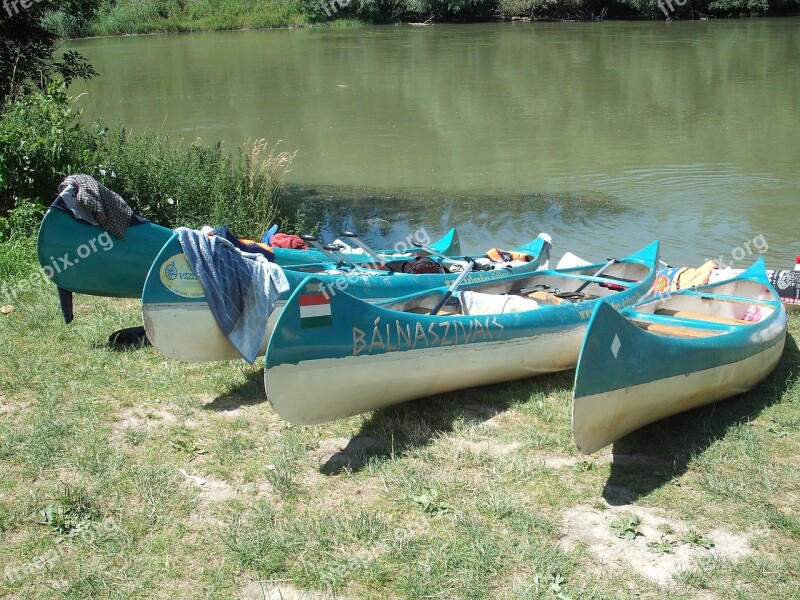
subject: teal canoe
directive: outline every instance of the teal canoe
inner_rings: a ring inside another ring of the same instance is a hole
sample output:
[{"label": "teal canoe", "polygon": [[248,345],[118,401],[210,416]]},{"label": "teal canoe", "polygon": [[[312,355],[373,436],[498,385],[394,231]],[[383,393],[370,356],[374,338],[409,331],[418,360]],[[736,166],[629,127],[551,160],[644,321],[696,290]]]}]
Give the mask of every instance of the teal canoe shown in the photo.
[{"label": "teal canoe", "polygon": [[[165,356],[189,362],[200,362],[238,359],[239,355],[217,326],[206,301],[202,289],[184,255],[176,234],[169,240],[154,261],[143,290],[142,297],[144,323],[149,340]],[[284,268],[284,272],[290,284],[290,290],[279,298],[276,308],[270,320],[270,327],[275,322],[292,290],[297,289],[307,276],[314,274],[331,294],[348,293],[370,301],[389,299],[450,284],[458,277],[458,273],[442,273],[411,274],[372,269],[341,269],[329,263]],[[532,260],[513,267],[471,272],[467,281],[488,281],[535,271],[548,261],[551,245],[549,236],[541,234],[538,238],[514,250],[531,256]]]},{"label": "teal canoe", "polygon": [[637,301],[651,291],[658,263],[658,241],[620,261],[561,270],[544,270],[490,281],[466,282],[437,316],[428,314],[446,292],[446,287],[379,303],[368,303],[345,292],[325,293],[324,281],[311,276],[296,288],[275,324],[266,354],[265,385],[268,399],[280,417],[298,425],[320,423],[443,392],[523,378],[572,368],[576,363],[586,327],[595,305],[602,298],[620,309]]},{"label": "teal canoe", "polygon": [[[305,250],[278,248],[274,247],[275,262],[282,267],[287,267],[330,262],[331,258],[315,248],[309,248]],[[439,239],[429,243],[426,247],[445,256],[456,257],[461,255],[461,247],[456,228],[452,228]],[[399,242],[395,248],[377,251],[387,260],[407,260],[418,254],[426,254],[409,243]],[[358,253],[344,253],[347,258],[355,262],[370,262],[374,260],[369,255]]]},{"label": "teal canoe", "polygon": [[129,227],[124,241],[113,236],[98,225],[93,225],[75,218],[69,213],[58,208],[50,207],[41,224],[37,241],[37,251],[40,264],[49,275],[52,270],[52,280],[57,286],[76,293],[113,297],[140,298],[147,274],[154,258],[173,234],[172,230],[149,222]]},{"label": "teal canoe", "polygon": [[574,440],[581,453],[592,453],[646,425],[669,416],[745,392],[757,384],[776,366],[784,347],[787,319],[781,300],[768,279],[763,260],[759,259],[752,267],[728,281],[655,295],[625,310],[600,302],[592,316],[582,348],[575,378],[572,419]]},{"label": "teal canoe", "polygon": [[[147,274],[156,256],[173,235],[173,230],[149,222],[129,227],[124,241],[112,236],[101,227],[76,219],[69,212],[53,207],[48,210],[40,226],[37,243],[37,251],[40,264],[48,273],[52,270],[52,280],[57,286],[75,293],[114,297],[140,298]],[[303,265],[331,260],[316,249],[301,250],[274,248],[276,261],[280,266]],[[457,231],[453,227],[442,238],[428,245],[431,249],[449,256],[459,256],[460,246]],[[393,259],[409,258],[404,252],[391,249],[380,252]],[[356,262],[370,260],[362,254],[346,255]]]}]

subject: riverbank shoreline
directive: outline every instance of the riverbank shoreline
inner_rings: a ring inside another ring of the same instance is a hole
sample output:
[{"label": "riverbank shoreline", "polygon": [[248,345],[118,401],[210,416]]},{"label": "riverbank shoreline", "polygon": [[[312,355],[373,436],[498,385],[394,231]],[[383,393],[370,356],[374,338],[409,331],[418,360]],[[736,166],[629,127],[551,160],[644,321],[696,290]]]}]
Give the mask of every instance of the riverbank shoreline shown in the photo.
[{"label": "riverbank shoreline", "polygon": [[[70,37],[67,41],[95,40],[113,38],[129,38],[168,35],[187,35],[201,33],[227,33],[263,31],[286,31],[312,29],[326,30],[381,26],[424,26],[477,25],[524,23],[584,23],[661,21],[660,19],[647,17],[633,17],[591,20],[587,19],[538,19],[526,17],[516,17],[509,19],[500,19],[481,21],[446,21],[426,23],[409,21],[401,21],[394,23],[374,23],[352,19],[319,23],[297,24],[275,27],[202,28],[192,28],[172,30],[168,29],[145,32],[104,34]],[[704,16],[698,18],[667,20],[667,22],[703,22],[711,20],[727,21],[747,19],[800,18],[800,12],[783,15],[733,15],[724,17]]]},{"label": "riverbank shoreline", "polygon": [[487,3],[469,2],[459,10],[433,6],[424,15],[409,5],[400,5],[391,11],[379,3],[370,8],[352,5],[351,0],[296,0],[289,2],[261,2],[246,8],[219,6],[200,2],[192,8],[176,3],[134,3],[129,0],[121,0],[113,5],[105,6],[90,19],[78,25],[53,13],[51,24],[62,37],[70,39],[89,39],[177,33],[303,29],[308,28],[334,29],[353,28],[375,25],[422,26],[457,24],[585,22],[628,21],[696,21],[765,17],[800,17],[800,0],[794,0],[795,6],[766,4],[747,8],[727,4],[731,1],[682,0],[659,0],[651,6],[632,4],[633,0],[624,0],[610,11],[607,7],[571,0],[543,3],[538,0],[491,0]]}]

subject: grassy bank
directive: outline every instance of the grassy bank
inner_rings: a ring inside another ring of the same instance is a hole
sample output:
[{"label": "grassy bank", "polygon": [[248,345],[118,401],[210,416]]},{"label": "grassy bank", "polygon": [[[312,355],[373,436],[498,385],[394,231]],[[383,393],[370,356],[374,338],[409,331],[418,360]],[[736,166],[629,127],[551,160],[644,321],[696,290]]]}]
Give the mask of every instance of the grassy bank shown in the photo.
[{"label": "grassy bank", "polygon": [[270,0],[254,2],[207,0],[193,2],[162,0],[105,2],[93,20],[78,34],[102,35],[209,30],[276,28],[308,25],[316,19],[314,13],[308,10],[310,3],[303,0]]},{"label": "grassy bank", "polygon": [[[615,444],[612,451],[588,458],[575,455],[570,428],[570,373],[444,395],[322,426],[294,427],[279,420],[265,400],[262,368],[238,362],[194,366],[165,359],[149,346],[115,350],[105,342],[110,331],[142,322],[137,302],[78,297],[74,324],[62,324],[53,286],[43,283],[16,299],[14,313],[0,317],[0,471],[0,595],[11,598],[262,598],[280,588],[284,597],[327,598],[790,598],[800,594],[800,518],[797,513],[800,383],[798,379],[800,319],[792,317],[787,348],[777,371],[749,394],[660,422]],[[23,276],[35,266],[29,253],[15,276]]]},{"label": "grassy bank", "polygon": [[[155,222],[171,227],[227,224],[240,235],[258,236],[281,217],[282,176],[293,155],[261,140],[230,150],[198,140],[188,145],[157,132],[131,134],[120,127],[107,128],[98,123],[85,127],[72,107],[72,100],[54,84],[47,92],[24,95],[8,103],[0,115],[0,239],[24,238],[32,232],[43,212],[57,192],[57,186],[67,174],[84,173],[92,175],[124,198],[136,212]],[[289,227],[291,218],[282,220]]]},{"label": "grassy bank", "polygon": [[598,0],[460,0],[456,2],[436,0],[261,0],[250,2],[236,0],[104,0],[93,18],[85,23],[66,18],[59,11],[52,14],[49,23],[66,37],[192,31],[291,27],[327,23],[332,24],[418,22],[460,22],[506,20],[517,18],[541,20],[563,19],[574,20],[594,20],[606,18],[689,18],[796,13],[800,8],[799,0],[686,0],[683,4],[665,0],[617,0],[611,3]]}]

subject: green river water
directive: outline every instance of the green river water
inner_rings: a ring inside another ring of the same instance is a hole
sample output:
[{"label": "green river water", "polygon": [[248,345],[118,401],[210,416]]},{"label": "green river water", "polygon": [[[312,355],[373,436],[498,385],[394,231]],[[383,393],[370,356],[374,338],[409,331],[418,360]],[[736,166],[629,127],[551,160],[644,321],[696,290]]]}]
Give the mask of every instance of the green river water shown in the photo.
[{"label": "green river water", "polygon": [[102,76],[72,89],[86,117],[121,123],[133,130],[159,129],[190,142],[198,137],[233,148],[251,139],[283,140],[279,148],[298,152],[287,176],[291,196],[330,234],[342,226],[356,227],[375,243],[389,246],[423,224],[432,237],[458,225],[464,250],[471,252],[522,243],[544,230],[553,236],[556,257],[568,249],[593,260],[622,255],[660,238],[663,258],[675,264],[694,264],[711,257],[741,268],[763,253],[770,267],[791,267],[800,249],[797,237],[800,153],[800,18],[688,22],[528,23],[378,27],[211,33],[85,40],[69,44],[88,58]]}]

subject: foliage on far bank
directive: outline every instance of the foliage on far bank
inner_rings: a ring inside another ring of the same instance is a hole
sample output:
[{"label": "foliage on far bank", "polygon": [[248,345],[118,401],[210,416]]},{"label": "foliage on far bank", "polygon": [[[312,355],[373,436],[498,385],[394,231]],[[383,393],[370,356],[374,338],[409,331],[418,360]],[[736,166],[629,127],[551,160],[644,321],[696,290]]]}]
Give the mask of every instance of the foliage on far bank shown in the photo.
[{"label": "foliage on far bank", "polygon": [[82,23],[62,19],[59,11],[52,13],[51,22],[63,37],[77,37],[124,34],[142,34],[158,32],[179,32],[205,30],[276,28],[304,25],[314,21],[319,3],[312,0],[257,0],[250,2],[235,0],[98,0],[98,11],[91,21]]},{"label": "foliage on far bank", "polygon": [[686,0],[681,4],[675,0],[256,0],[249,2],[233,0],[96,0],[99,7],[91,20],[68,19],[61,10],[51,13],[48,22],[63,35],[69,37],[206,30],[249,29],[302,26],[310,24],[352,20],[373,23],[453,21],[457,22],[484,21],[522,17],[544,20],[572,19],[585,20],[604,18],[694,18],[700,16],[728,16],[774,14],[788,14],[800,10],[800,0]]},{"label": "foliage on far bank", "polygon": [[111,130],[99,124],[86,127],[71,106],[71,101],[62,88],[52,83],[47,92],[23,95],[9,103],[0,117],[0,238],[7,238],[22,229],[32,232],[45,206],[52,201],[63,178],[72,173],[89,173],[126,199],[133,209],[151,220],[170,227],[226,223],[242,234],[256,235],[278,218],[281,177],[292,156],[260,141],[229,154],[220,144],[208,145],[198,141],[187,147],[158,132],[133,135],[120,127]]},{"label": "foliage on far bank", "polygon": [[726,17],[789,14],[800,9],[799,0],[610,0],[498,0],[497,13],[501,18],[507,19],[518,17],[546,20],[560,19],[591,20],[610,18],[690,19],[701,17]]}]

